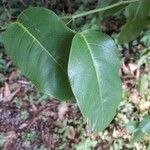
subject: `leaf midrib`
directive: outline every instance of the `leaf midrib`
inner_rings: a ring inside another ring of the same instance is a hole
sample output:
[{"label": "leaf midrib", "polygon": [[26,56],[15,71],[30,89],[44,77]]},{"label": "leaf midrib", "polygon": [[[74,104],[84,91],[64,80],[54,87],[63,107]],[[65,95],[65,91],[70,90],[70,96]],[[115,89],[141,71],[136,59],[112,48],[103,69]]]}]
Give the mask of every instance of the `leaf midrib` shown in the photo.
[{"label": "leaf midrib", "polygon": [[64,73],[67,74],[63,67],[58,63],[60,62],[57,62],[57,61],[49,52],[41,43],[38,39],[33,36],[31,32],[29,32],[29,30],[19,22],[15,22],[24,30],[25,30],[26,33],[28,33],[28,35],[32,37],[34,41],[35,41],[39,44],[42,49],[43,50],[50,56],[48,57],[52,57],[51,58],[61,69],[61,71],[62,69]]},{"label": "leaf midrib", "polygon": [[91,50],[90,45],[86,39],[86,38],[81,32],[81,37],[82,37],[87,46],[88,51],[89,50],[92,61],[94,68],[96,76],[98,83],[99,93],[101,100],[100,101],[101,105],[101,109],[99,110],[101,110],[102,118],[102,127],[103,125],[103,121],[104,119],[103,114],[103,109],[104,111],[103,106],[102,100],[103,100],[102,96],[102,92],[100,91],[102,91],[100,85],[100,81],[98,77],[98,74],[95,68],[96,68],[94,60],[94,57]]}]

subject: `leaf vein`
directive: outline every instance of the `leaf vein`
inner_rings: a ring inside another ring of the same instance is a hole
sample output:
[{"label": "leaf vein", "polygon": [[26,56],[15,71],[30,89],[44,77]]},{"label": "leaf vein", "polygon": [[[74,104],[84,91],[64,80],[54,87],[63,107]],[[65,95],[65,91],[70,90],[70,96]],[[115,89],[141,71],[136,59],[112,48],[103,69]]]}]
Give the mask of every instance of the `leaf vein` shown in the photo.
[{"label": "leaf vein", "polygon": [[26,31],[33,39],[34,40],[41,46],[42,50],[44,50],[51,58],[63,71],[66,75],[67,74],[65,70],[64,71],[64,67],[63,69],[62,67],[57,61],[48,51],[40,42],[37,38],[36,38],[28,31],[26,27],[24,27],[21,23],[17,22],[17,23],[24,31],[25,29],[25,33]]},{"label": "leaf vein", "polygon": [[[103,107],[102,100],[103,100],[101,91],[100,82],[99,77],[98,79],[98,74],[96,70],[97,69],[94,69],[96,74],[96,77],[98,81],[99,92],[101,100],[100,103],[101,103],[101,107],[100,111],[101,109],[102,121],[102,127],[104,123],[103,124],[104,120],[103,122],[104,119],[103,116],[104,118],[103,114],[104,108]],[[92,60],[94,68],[95,68],[95,62],[93,61],[94,59],[94,57],[91,50],[90,45],[83,34],[81,34],[81,36],[86,44],[89,51],[91,55]]]}]

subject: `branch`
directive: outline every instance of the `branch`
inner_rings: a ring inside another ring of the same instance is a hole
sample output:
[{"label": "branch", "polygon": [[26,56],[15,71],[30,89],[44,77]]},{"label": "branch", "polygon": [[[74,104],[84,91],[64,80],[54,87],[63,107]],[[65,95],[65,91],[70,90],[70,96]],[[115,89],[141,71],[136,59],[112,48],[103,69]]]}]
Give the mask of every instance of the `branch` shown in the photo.
[{"label": "branch", "polygon": [[62,17],[60,18],[65,19],[75,19],[80,17],[87,16],[87,15],[96,13],[110,9],[115,7],[123,5],[128,4],[139,1],[140,0],[129,0],[125,1],[121,1],[117,3],[110,5],[106,7],[95,9],[91,10],[78,14],[74,15],[70,15]]}]

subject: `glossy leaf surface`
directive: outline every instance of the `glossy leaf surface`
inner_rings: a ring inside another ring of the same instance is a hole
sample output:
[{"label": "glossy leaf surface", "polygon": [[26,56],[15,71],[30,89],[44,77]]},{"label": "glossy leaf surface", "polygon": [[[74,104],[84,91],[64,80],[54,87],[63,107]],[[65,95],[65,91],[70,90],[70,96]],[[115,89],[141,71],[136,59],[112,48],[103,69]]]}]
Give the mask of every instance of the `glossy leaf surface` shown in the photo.
[{"label": "glossy leaf surface", "polygon": [[13,61],[24,73],[33,83],[37,88],[49,95],[57,99],[64,100],[68,99],[72,97],[72,93],[68,79],[67,72],[67,68],[68,60],[70,49],[71,42],[74,35],[74,33],[66,27],[62,21],[51,11],[43,8],[30,8],[25,10],[18,18],[17,22],[10,24],[7,29],[3,36],[5,49]]},{"label": "glossy leaf surface", "polygon": [[129,17],[127,22],[123,27],[120,34],[119,35],[118,40],[120,44],[123,44],[133,40],[138,36],[141,32],[150,22],[148,19],[148,16],[150,12],[150,0],[140,0],[140,1],[133,3],[131,3],[128,7]]},{"label": "glossy leaf surface", "polygon": [[112,120],[114,116],[119,103],[121,99],[121,84],[119,76],[119,62],[117,54],[117,48],[113,40],[108,36],[102,33],[94,31],[89,30],[81,33],[77,33],[73,39],[69,60],[68,73],[72,88],[74,94],[76,98],[78,104],[83,115],[86,119],[90,127],[96,132],[102,131],[103,129],[107,127]]}]

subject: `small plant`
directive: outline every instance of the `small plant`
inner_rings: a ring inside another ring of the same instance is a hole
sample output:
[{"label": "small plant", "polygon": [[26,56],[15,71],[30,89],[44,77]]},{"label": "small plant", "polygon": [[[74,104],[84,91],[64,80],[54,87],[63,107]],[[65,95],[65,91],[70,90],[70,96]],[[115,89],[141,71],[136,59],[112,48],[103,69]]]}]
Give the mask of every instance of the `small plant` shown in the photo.
[{"label": "small plant", "polygon": [[84,117],[86,118],[87,122],[94,132],[99,132],[106,128],[110,123],[115,115],[116,110],[121,100],[122,95],[121,92],[121,81],[119,75],[119,70],[120,64],[118,56],[118,49],[112,38],[101,32],[91,30],[87,30],[82,32],[75,32],[68,28],[61,19],[68,19],[75,20],[76,18],[99,12],[101,16],[114,10],[116,11],[121,10],[115,8],[127,8],[129,14],[129,18],[118,37],[118,42],[121,44],[134,40],[148,24],[148,20],[150,1],[148,0],[140,0],[120,1],[118,0],[117,3],[106,3],[103,0],[104,7],[88,11],[83,13],[59,18],[54,12],[40,7],[34,8],[29,8],[23,11],[19,16],[16,22],[9,24],[3,35],[4,46],[8,54],[16,65],[17,65],[39,90],[44,92],[54,98],[60,100],[70,100],[75,98]]},{"label": "small plant", "polygon": [[150,133],[150,116],[147,116],[140,121],[132,121],[127,124],[126,125],[127,130],[131,133],[134,133],[134,138],[133,136],[132,142],[137,142],[141,140],[145,135],[145,134]]},{"label": "small plant", "polygon": [[20,116],[22,120],[26,120],[29,116],[29,115],[28,111],[25,110],[21,111],[21,112]]},{"label": "small plant", "polygon": [[33,143],[36,136],[36,132],[33,130],[30,132],[23,132],[21,136],[21,137],[23,141],[24,146],[28,146],[32,144],[30,143]]}]

